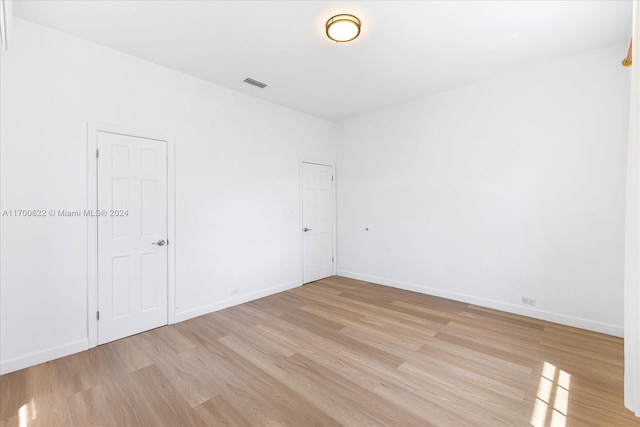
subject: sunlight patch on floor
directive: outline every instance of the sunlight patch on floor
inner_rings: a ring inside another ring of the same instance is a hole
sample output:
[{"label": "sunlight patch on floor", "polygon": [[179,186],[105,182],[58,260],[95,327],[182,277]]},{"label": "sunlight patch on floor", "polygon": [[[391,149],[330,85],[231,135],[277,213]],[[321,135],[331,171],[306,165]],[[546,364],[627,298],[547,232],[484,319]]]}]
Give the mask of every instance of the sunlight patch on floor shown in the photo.
[{"label": "sunlight patch on floor", "polygon": [[36,406],[34,398],[32,398],[30,402],[25,404],[21,406],[18,413],[19,417],[19,427],[28,427],[31,421],[35,420],[37,415]]},{"label": "sunlight patch on floor", "polygon": [[559,370],[552,364],[545,362],[543,368],[530,423],[531,427],[565,427],[568,410],[569,393],[570,389],[571,375],[563,370]]}]

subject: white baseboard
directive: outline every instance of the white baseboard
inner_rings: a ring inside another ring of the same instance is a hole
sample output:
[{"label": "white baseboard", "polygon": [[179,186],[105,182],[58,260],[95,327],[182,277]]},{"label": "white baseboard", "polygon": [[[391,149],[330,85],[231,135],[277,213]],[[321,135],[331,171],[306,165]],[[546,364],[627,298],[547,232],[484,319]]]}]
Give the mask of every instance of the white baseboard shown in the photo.
[{"label": "white baseboard", "polygon": [[[11,359],[0,362],[0,375],[2,375],[62,357],[83,351],[89,349],[89,341],[87,337],[83,339]],[[250,301],[294,288],[300,286],[302,282],[294,281],[247,294],[241,295],[213,304],[200,307],[183,312],[175,314],[175,322],[183,321],[188,319]]]},{"label": "white baseboard", "polygon": [[384,285],[416,292],[435,296],[476,305],[530,317],[551,322],[619,337],[623,337],[625,327],[572,316],[564,314],[545,311],[538,309],[523,307],[509,303],[460,293],[453,292],[441,289],[378,277],[342,270],[338,270],[337,275],[345,277]]},{"label": "white baseboard", "polygon": [[183,312],[179,312],[175,314],[175,323],[179,322],[237,305],[284,291],[297,287],[302,285],[300,281],[293,281],[288,283],[283,284],[246,294],[239,295],[216,303],[203,306],[188,310]]},{"label": "white baseboard", "polygon": [[[436,296],[530,317],[579,328],[620,337],[623,336],[624,328],[620,326],[537,309],[522,307],[500,301],[483,298],[415,284],[342,270],[338,270],[337,274],[346,277]],[[84,338],[76,341],[0,362],[0,376],[5,374],[89,349],[88,339]],[[231,298],[212,304],[192,309],[184,312],[176,313],[174,321],[179,322],[226,308],[301,286],[300,281],[294,281],[269,288]]]},{"label": "white baseboard", "polygon": [[0,362],[0,375],[12,372],[52,360],[86,350],[89,348],[88,343],[88,337],[80,340],[75,341],[40,351],[31,353],[26,355]]}]

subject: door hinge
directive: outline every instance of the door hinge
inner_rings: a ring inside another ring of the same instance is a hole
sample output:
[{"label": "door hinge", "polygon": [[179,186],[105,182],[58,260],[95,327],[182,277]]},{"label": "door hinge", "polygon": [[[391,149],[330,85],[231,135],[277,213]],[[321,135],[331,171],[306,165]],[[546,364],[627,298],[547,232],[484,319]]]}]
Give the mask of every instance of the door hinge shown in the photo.
[{"label": "door hinge", "polygon": [[332,178],[331,180],[334,181],[334,176],[332,175],[331,179]]},{"label": "door hinge", "polygon": [[99,158],[99,149],[96,149],[96,158]]},{"label": "door hinge", "polygon": [[332,264],[334,261],[334,257],[332,257]]},{"label": "door hinge", "polygon": [[100,313],[98,310],[96,313],[96,319],[99,320],[100,320]]}]

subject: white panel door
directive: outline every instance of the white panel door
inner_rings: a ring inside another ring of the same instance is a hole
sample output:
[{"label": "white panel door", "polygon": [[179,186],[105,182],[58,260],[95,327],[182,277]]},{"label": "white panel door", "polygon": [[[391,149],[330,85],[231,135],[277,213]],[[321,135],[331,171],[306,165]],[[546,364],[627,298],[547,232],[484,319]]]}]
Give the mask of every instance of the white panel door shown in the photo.
[{"label": "white panel door", "polygon": [[101,344],[161,326],[168,323],[167,220],[167,142],[131,136],[104,132],[98,132],[98,226],[98,343]]},{"label": "white panel door", "polygon": [[333,167],[331,166],[309,163],[302,163],[302,193],[303,205],[302,209],[303,227],[303,283],[307,283],[333,275],[333,264],[334,260],[333,247],[333,218]]}]

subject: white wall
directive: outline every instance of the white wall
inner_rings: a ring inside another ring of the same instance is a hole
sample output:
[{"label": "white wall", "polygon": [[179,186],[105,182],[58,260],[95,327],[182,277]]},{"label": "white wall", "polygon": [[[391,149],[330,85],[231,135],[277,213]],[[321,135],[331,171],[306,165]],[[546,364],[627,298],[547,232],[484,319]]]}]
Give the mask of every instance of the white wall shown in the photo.
[{"label": "white wall", "polygon": [[[630,70],[619,65],[628,47],[622,44],[584,53],[341,122],[337,125],[338,151],[338,273],[343,275],[406,288],[613,334],[623,334],[623,254],[626,147],[628,128]],[[521,303],[523,295],[538,300],[534,309]]]},{"label": "white wall", "polygon": [[[15,19],[10,49],[0,57],[1,188],[0,209],[83,209],[87,207],[87,121],[98,122],[164,133],[175,137],[176,198],[176,320],[181,320],[219,308],[300,284],[299,157],[335,161],[335,130],[331,123],[249,97],[19,19]],[[29,218],[1,217],[0,352],[2,373],[83,349],[87,347],[87,227],[85,218]],[[239,289],[239,295],[232,297],[232,289]]]},{"label": "white wall", "polygon": [[631,70],[632,75],[629,133],[626,199],[625,256],[625,305],[624,309],[625,317],[624,345],[625,359],[624,401],[627,408],[634,412],[636,416],[640,417],[640,68],[639,64],[640,48],[640,1],[635,0],[634,5],[633,17],[634,27],[633,38],[637,41],[633,47],[633,57],[636,58],[636,63]]}]

